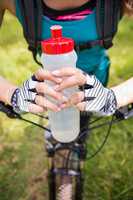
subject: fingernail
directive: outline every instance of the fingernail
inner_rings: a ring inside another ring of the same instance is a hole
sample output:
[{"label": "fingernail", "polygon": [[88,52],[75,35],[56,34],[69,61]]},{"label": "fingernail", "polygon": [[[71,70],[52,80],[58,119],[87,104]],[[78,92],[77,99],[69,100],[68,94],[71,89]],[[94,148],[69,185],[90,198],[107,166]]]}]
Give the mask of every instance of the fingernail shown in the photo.
[{"label": "fingernail", "polygon": [[63,95],[62,100],[65,102],[69,101],[68,100],[68,98],[64,96]]},{"label": "fingernail", "polygon": [[66,104],[61,104],[60,107],[62,109],[66,108]]},{"label": "fingernail", "polygon": [[60,73],[60,71],[58,70],[56,70],[52,72],[52,74],[58,76]]},{"label": "fingernail", "polygon": [[59,89],[59,85],[56,85],[52,88],[57,91]]},{"label": "fingernail", "polygon": [[63,81],[61,80],[63,79],[59,78],[55,80],[57,80],[57,82],[61,83]]},{"label": "fingernail", "polygon": [[61,108],[59,108],[58,107],[57,112],[61,111]]}]

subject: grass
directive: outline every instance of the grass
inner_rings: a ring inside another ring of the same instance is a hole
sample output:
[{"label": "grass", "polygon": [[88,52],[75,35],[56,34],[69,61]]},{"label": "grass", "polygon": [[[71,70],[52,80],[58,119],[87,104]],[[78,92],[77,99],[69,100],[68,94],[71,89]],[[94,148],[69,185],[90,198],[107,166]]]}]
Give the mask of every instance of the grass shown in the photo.
[{"label": "grass", "polygon": [[[43,132],[38,128],[16,120],[8,119],[4,114],[0,113],[0,200],[41,200],[45,198],[47,200],[46,191],[47,191],[46,176],[46,166],[47,162],[46,155],[44,151],[44,145]],[[133,151],[133,121],[132,119],[114,126],[108,141],[104,148],[96,157],[91,160],[87,160],[85,167],[85,200],[133,200],[133,169],[132,165]],[[22,36],[22,30],[17,20],[8,13],[5,18],[3,25],[0,32],[0,74],[16,84],[20,84],[34,72],[38,67],[33,61],[30,53],[26,50],[27,46]],[[115,85],[132,76],[133,71],[132,67],[133,59],[132,55],[133,49],[133,33],[132,35],[133,27],[132,20],[125,18],[121,23],[119,29],[119,33],[114,41],[115,45],[109,52],[112,63],[110,74],[110,80],[109,85]],[[105,134],[104,130],[100,131],[95,134],[91,135],[88,144],[88,157],[94,152],[101,143]],[[38,122],[38,118],[28,115],[28,118],[33,119]]]}]

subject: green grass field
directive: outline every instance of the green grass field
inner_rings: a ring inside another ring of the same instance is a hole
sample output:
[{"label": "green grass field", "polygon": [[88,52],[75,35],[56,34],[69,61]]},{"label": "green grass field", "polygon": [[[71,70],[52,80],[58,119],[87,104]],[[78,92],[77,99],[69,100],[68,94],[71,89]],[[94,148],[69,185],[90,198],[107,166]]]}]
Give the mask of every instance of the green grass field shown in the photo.
[{"label": "green grass field", "polygon": [[[2,113],[0,113],[0,200],[47,200],[47,184],[46,175],[47,163],[46,154],[44,150],[44,144],[43,131],[36,127],[17,120],[9,119]],[[102,151],[97,156],[91,160],[87,160],[85,167],[85,200],[133,200],[133,130],[133,118],[118,125],[114,125],[110,137]],[[33,61],[30,53],[26,50],[27,46],[22,36],[22,30],[17,20],[8,13],[7,13],[2,27],[0,31],[0,74],[16,84],[20,84],[34,72],[38,67]],[[127,79],[133,75],[133,58],[132,54],[133,50],[133,24],[131,19],[126,18],[120,23],[119,32],[114,42],[115,46],[109,52],[111,58],[112,64],[110,72],[110,80],[109,85],[115,85]],[[103,140],[105,133],[102,128],[102,131],[91,136],[88,142],[88,156],[96,150]],[[29,114],[27,117],[36,121],[36,122],[40,122],[37,117],[33,117]]]}]

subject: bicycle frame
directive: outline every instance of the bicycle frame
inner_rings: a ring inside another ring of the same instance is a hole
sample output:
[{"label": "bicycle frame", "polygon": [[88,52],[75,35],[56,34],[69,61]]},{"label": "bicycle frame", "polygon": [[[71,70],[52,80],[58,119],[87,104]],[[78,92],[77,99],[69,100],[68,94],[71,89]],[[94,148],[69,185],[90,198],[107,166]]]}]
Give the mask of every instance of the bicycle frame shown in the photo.
[{"label": "bicycle frame", "polygon": [[[87,153],[87,150],[85,144],[86,138],[87,138],[89,134],[87,134],[83,137],[71,143],[66,144],[60,143],[56,141],[52,138],[52,134],[47,136],[47,133],[46,135],[46,149],[48,154],[49,160],[49,174],[48,178],[49,188],[49,200],[57,200],[60,195],[59,200],[63,200],[64,198],[67,200],[82,200],[83,198],[83,192],[84,178],[82,170],[83,168]],[[84,130],[88,128],[88,116],[81,116],[80,129]],[[56,178],[58,177],[66,177],[63,179],[67,180],[66,179],[68,180],[67,184],[63,184],[62,182],[58,192],[57,187],[57,183]],[[67,198],[63,197],[62,198],[62,194],[63,196],[67,195]],[[75,183],[72,182],[73,178],[75,181]],[[65,190],[67,190],[67,194],[65,194]],[[67,186],[68,187],[70,188],[68,192]],[[73,185],[75,186],[73,189]]]},{"label": "bicycle frame", "polygon": [[[84,179],[82,171],[86,158],[87,152],[86,145],[86,141],[89,135],[91,130],[107,125],[109,125],[109,130],[110,130],[113,123],[117,123],[128,118],[133,117],[133,104],[130,105],[132,106],[127,107],[116,112],[115,117],[116,115],[116,119],[112,119],[111,123],[108,121],[104,123],[95,126],[91,126],[101,118],[99,118],[96,120],[89,122],[90,126],[91,125],[88,129],[88,120],[90,120],[90,115],[82,115],[80,125],[81,132],[78,137],[77,140],[71,143],[67,144],[63,144],[58,142],[53,139],[49,129],[36,123],[26,119],[14,112],[11,106],[6,106],[2,103],[0,103],[0,111],[1,111],[6,113],[8,117],[20,119],[24,121],[35,125],[47,131],[46,138],[46,148],[49,160],[49,174],[48,178],[49,190],[49,200],[83,200],[83,189]],[[74,178],[75,179],[74,188],[74,192],[75,196],[69,195],[68,199],[64,198],[64,192],[72,191],[71,183],[72,184],[73,184],[72,179]],[[68,186],[70,187],[64,188],[68,190],[66,190],[65,191],[63,187],[59,187],[57,192],[57,185],[56,178],[58,176],[60,176],[60,180],[63,176],[67,179],[62,180],[61,186],[65,185],[65,187]],[[91,158],[95,156],[101,149],[105,143],[109,135],[109,133],[108,133],[103,143],[99,149]],[[48,119],[49,118],[45,117],[39,115],[37,116],[42,117],[46,119]],[[63,195],[63,198],[59,195]],[[62,162],[57,162],[60,161]]]},{"label": "bicycle frame", "polygon": [[[68,177],[71,179],[73,179],[73,177],[76,181],[75,192],[75,197],[74,197],[71,199],[70,200],[82,200],[83,190],[83,176],[82,171],[83,163],[84,161],[79,158],[79,152],[76,152],[76,148],[72,150],[73,147],[68,145],[68,147],[63,147],[63,145],[61,149],[56,149],[53,156],[49,155],[49,174],[48,178],[49,184],[49,200],[57,200],[57,196],[60,194],[57,194],[57,185],[56,178],[59,177]],[[73,157],[77,157],[77,160],[71,158],[71,154],[76,155]],[[60,160],[60,164],[59,166],[58,159]],[[59,159],[61,156],[61,154],[63,159]],[[63,156],[62,153],[63,152],[64,154]],[[74,162],[73,164],[71,163]],[[69,198],[67,199],[68,200],[69,200]],[[75,145],[74,143],[73,145]],[[70,193],[69,195],[71,195]]]}]

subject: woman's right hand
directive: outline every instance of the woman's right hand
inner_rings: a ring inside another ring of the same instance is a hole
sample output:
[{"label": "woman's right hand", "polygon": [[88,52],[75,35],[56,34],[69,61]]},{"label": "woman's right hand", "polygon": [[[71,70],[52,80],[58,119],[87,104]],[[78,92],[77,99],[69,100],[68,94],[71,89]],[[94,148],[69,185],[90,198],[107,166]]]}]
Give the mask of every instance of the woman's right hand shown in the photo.
[{"label": "woman's right hand", "polygon": [[48,100],[45,96],[46,95],[53,98],[54,99],[60,101],[64,101],[64,99],[63,95],[59,92],[57,92],[49,86],[43,81],[48,80],[56,84],[60,84],[62,80],[61,79],[54,76],[48,71],[44,71],[43,69],[39,69],[30,79],[24,82],[22,87],[16,89],[13,94],[11,98],[11,103],[14,109],[17,113],[28,112],[37,113],[47,111],[45,110],[49,109],[55,112],[59,111],[60,109],[57,105]]},{"label": "woman's right hand", "polygon": [[111,89],[105,88],[99,80],[93,75],[89,75],[84,73],[80,70],[76,68],[62,68],[62,69],[52,72],[55,76],[62,79],[61,83],[58,85],[54,87],[57,92],[61,92],[65,89],[77,86],[80,86],[81,91],[76,92],[65,102],[60,105],[62,109],[74,106],[78,108],[80,111],[84,111],[96,113],[100,115],[104,115],[108,116],[113,114],[116,110],[118,105],[117,106],[117,101],[115,93]]}]

